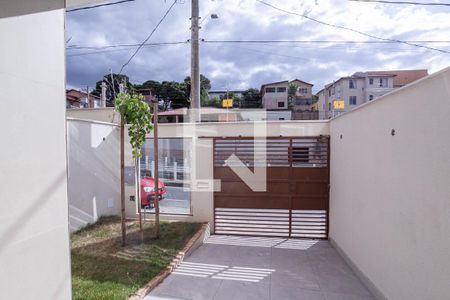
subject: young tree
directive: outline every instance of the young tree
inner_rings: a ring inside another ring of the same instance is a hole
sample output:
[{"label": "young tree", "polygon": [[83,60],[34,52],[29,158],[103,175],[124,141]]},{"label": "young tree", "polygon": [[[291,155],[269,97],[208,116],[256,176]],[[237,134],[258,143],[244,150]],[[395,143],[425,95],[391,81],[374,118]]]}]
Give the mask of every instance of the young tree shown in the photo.
[{"label": "young tree", "polygon": [[139,160],[141,156],[141,150],[145,142],[146,134],[150,133],[153,128],[151,121],[151,113],[149,105],[144,101],[144,97],[141,95],[133,95],[126,93],[119,93],[115,101],[115,110],[119,112],[122,118],[122,122],[129,125],[128,132],[130,139],[130,143],[132,147],[132,154],[135,161],[135,177],[136,195],[139,211],[139,219],[141,235],[141,239],[143,240],[143,234],[141,210],[139,164]]}]

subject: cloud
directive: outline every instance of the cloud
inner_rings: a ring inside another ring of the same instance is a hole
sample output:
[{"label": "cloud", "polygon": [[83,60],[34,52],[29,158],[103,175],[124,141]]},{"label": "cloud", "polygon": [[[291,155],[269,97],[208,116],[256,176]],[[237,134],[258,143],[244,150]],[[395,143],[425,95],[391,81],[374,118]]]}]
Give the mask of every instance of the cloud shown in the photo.
[{"label": "cloud", "polygon": [[[339,76],[367,70],[427,68],[431,73],[450,65],[450,55],[397,43],[349,44],[330,43],[326,44],[251,44],[201,43],[201,73],[210,78],[214,89],[260,87],[262,83],[298,78],[314,84],[316,91]],[[266,0],[271,4],[330,23],[352,28],[381,37],[408,40],[449,40],[450,22],[450,11],[446,8],[352,2],[344,0],[285,0]],[[207,40],[374,40],[359,34],[319,24],[298,16],[288,15],[252,0],[224,0],[208,1],[200,1],[202,21],[201,38]],[[98,47],[120,44],[134,44],[142,42],[155,26],[172,2],[159,0],[137,0],[130,3],[68,13],[66,20],[67,38],[71,37],[68,46],[91,46]],[[124,70],[134,83],[150,80],[181,80],[190,74],[190,44],[145,46]],[[68,85],[77,88],[91,86],[111,69],[117,73],[135,48],[67,50],[67,71]],[[148,42],[176,42],[187,41],[190,37],[190,1],[180,0]],[[430,46],[450,50],[450,43],[442,44],[429,44]],[[220,19],[209,19],[211,13],[217,14]]]}]

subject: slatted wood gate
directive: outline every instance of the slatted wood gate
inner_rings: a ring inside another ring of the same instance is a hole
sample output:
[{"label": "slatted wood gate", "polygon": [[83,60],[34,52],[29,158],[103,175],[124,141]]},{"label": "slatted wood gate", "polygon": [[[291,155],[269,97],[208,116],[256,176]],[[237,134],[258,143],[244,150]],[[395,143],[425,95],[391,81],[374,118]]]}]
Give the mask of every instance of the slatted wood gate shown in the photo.
[{"label": "slatted wood gate", "polygon": [[[262,144],[252,138],[214,138],[214,177],[221,180],[221,192],[214,192],[214,206],[215,234],[221,234],[316,238],[328,238],[329,180],[329,138],[324,136],[318,137],[270,137]],[[254,154],[265,150],[266,155],[267,177],[267,192],[253,192],[242,180],[225,162],[231,154],[235,154],[241,161],[251,169],[260,162],[254,159]]]}]

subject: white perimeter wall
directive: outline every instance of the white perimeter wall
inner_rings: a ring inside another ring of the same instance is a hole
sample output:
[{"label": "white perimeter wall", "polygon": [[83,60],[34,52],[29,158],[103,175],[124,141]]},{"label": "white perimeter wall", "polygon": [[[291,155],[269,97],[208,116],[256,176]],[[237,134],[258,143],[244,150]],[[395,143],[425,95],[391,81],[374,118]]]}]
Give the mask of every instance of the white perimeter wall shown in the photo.
[{"label": "white perimeter wall", "polygon": [[69,222],[71,231],[77,230],[87,225],[87,224],[96,222],[100,216],[116,215],[120,215],[120,128],[113,124],[67,119],[67,126],[68,180],[69,212]]},{"label": "white perimeter wall", "polygon": [[[450,68],[387,95],[331,121],[331,158],[330,237],[354,264],[376,287],[387,299],[448,299],[450,292]],[[395,136],[391,135],[391,129],[395,129]]]},{"label": "white perimeter wall", "polygon": [[54,4],[63,7],[64,1],[53,1],[47,5],[44,1],[25,1],[1,0],[0,5],[0,134],[1,138],[0,157],[0,299],[71,299],[71,293],[66,170],[65,119],[65,68],[64,9],[59,9],[47,12],[20,15],[29,2],[33,10],[40,10],[39,6],[50,7]]},{"label": "white perimeter wall", "polygon": [[[118,122],[119,118],[112,109],[92,109],[68,110],[68,117],[69,173],[69,194],[71,227],[78,228],[85,222],[91,222],[95,220],[93,207],[97,207],[97,216],[113,213],[120,214],[120,158],[118,137],[120,133],[118,127],[107,136],[108,143],[101,142],[103,128],[97,120]],[[202,123],[197,125],[180,123],[174,124],[159,124],[159,138],[171,138],[175,137],[191,139],[192,147],[192,155],[196,155],[196,166],[197,182],[191,182],[191,186],[196,187],[195,191],[191,191],[191,215],[162,215],[160,219],[199,222],[213,222],[213,196],[212,185],[208,181],[213,179],[213,139],[207,137],[228,136],[251,136],[255,135],[253,122],[232,122],[228,123]],[[329,135],[329,124],[325,121],[267,121],[267,136],[310,136]],[[136,202],[129,201],[131,195],[135,194],[134,185],[125,184],[125,192],[126,214],[128,218],[137,218]],[[134,167],[129,140],[126,136],[125,149],[125,167]],[[92,147],[91,142],[92,136],[97,130],[94,144],[101,143],[99,147]],[[116,201],[113,208],[108,206],[108,198]],[[104,178],[108,173],[112,177],[107,183]],[[118,164],[114,164],[112,157],[116,157]],[[105,128],[112,125],[104,123]],[[154,137],[152,132],[148,137]],[[116,189],[111,188],[115,184]],[[93,173],[103,174],[100,176]],[[262,124],[266,121],[256,123]]]}]

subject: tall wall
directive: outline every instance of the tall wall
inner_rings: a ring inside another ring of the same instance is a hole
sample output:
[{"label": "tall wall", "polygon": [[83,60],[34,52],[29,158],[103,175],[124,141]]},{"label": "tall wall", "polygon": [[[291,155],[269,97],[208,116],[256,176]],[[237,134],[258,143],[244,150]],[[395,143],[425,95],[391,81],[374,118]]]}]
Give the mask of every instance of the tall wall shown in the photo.
[{"label": "tall wall", "polygon": [[83,121],[74,119],[68,119],[67,124],[68,181],[69,217],[70,230],[73,231],[81,228],[90,223],[95,223],[100,216],[116,215],[120,215],[120,129],[115,124],[96,122]]},{"label": "tall wall", "polygon": [[379,298],[398,299],[446,299],[450,293],[450,151],[450,67],[437,73],[368,103],[330,122],[331,148],[330,238],[375,289]]},{"label": "tall wall", "polygon": [[[71,293],[67,198],[65,124],[65,72],[64,1],[31,1],[1,0],[0,5],[0,106],[0,135],[2,139],[0,152],[0,299],[71,299]],[[53,11],[43,11],[52,7]]]}]

